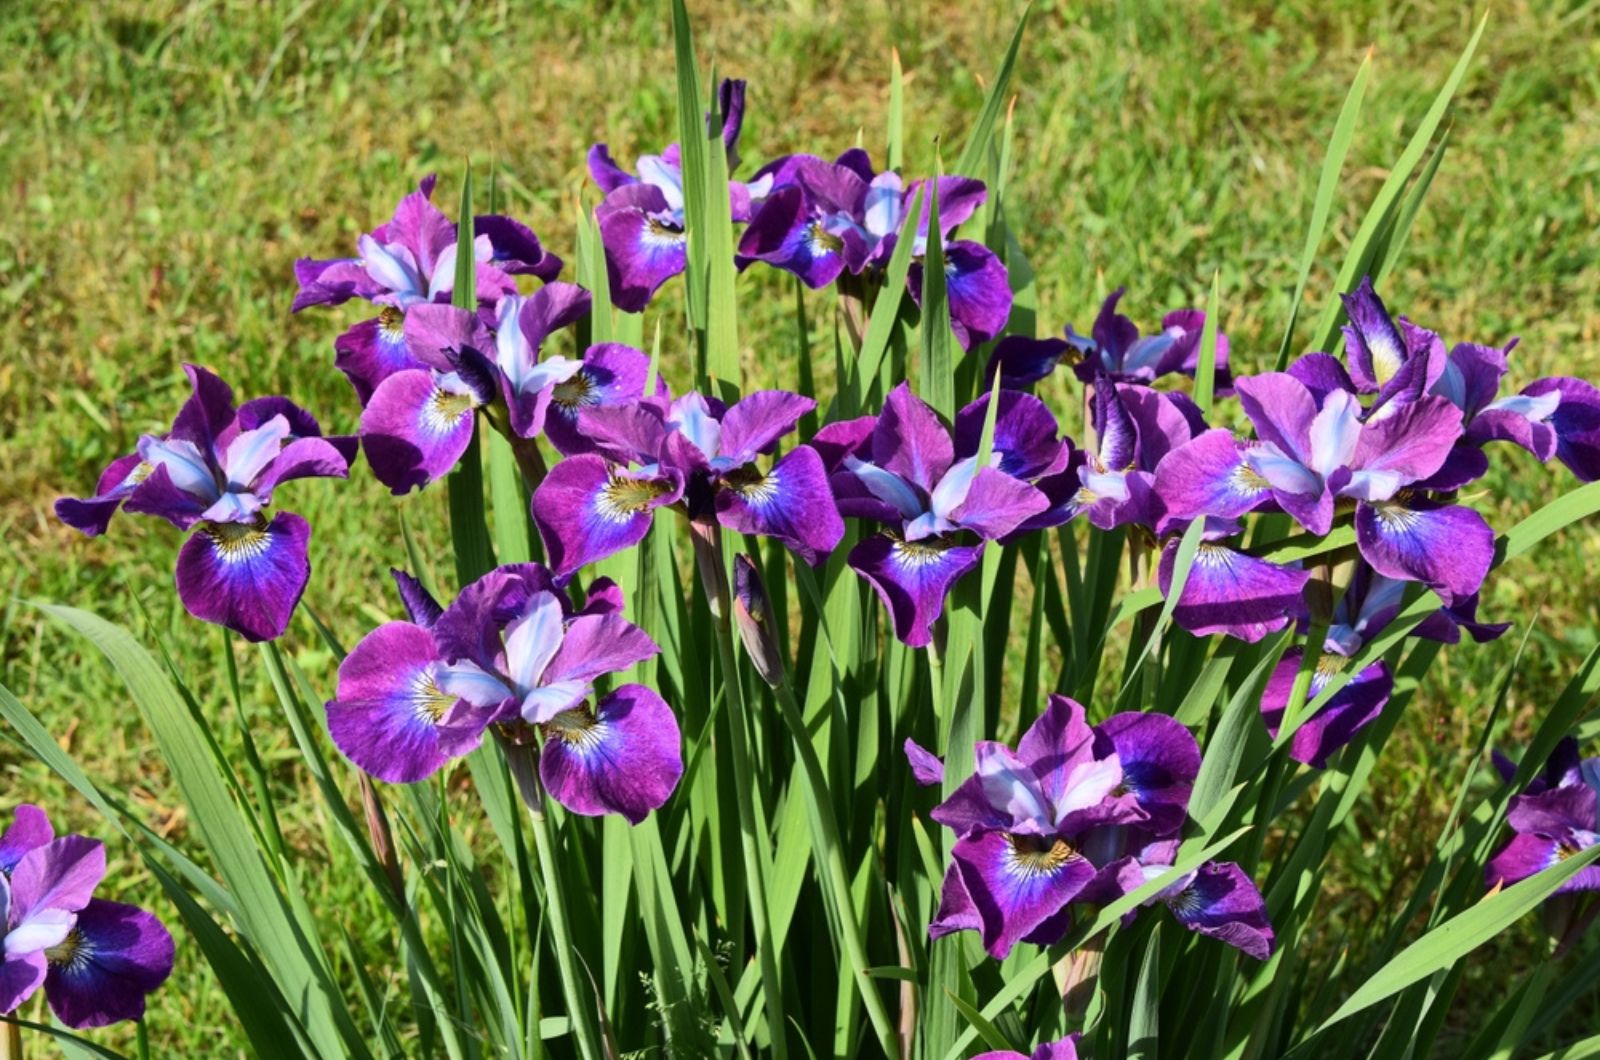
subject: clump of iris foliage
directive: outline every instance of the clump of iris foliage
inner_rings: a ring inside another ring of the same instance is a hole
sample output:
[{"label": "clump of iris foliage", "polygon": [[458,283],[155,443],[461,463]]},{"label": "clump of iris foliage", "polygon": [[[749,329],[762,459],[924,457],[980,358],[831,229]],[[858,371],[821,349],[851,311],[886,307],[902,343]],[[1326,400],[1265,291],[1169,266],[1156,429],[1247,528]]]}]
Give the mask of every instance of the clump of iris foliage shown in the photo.
[{"label": "clump of iris foliage", "polygon": [[[1562,1015],[1600,968],[1583,935],[1600,907],[1600,767],[1569,734],[1600,688],[1600,653],[1551,702],[1524,748],[1462,747],[1473,763],[1428,865],[1394,891],[1404,911],[1347,966],[1306,963],[1324,865],[1415,687],[1446,644],[1500,638],[1511,626],[1477,610],[1480,586],[1549,536],[1600,509],[1600,390],[1580,378],[1522,378],[1511,338],[1440,335],[1386,306],[1380,290],[1437,169],[1444,115],[1479,39],[1475,35],[1377,194],[1308,337],[1297,319],[1369,76],[1358,72],[1330,143],[1288,320],[1277,350],[1230,350],[1217,306],[1148,307],[1131,277],[1084,332],[1036,317],[1026,235],[1007,224],[1013,121],[1004,104],[1024,27],[1018,27],[958,157],[932,174],[901,173],[899,69],[881,158],[858,146],[744,164],[745,83],[701,79],[682,5],[674,5],[679,142],[623,164],[598,142],[587,159],[600,200],[582,216],[571,269],[468,177],[452,220],[428,176],[343,256],[301,259],[294,310],[342,306],[332,351],[363,410],[356,435],[332,435],[288,396],[238,397],[211,368],[186,365],[191,393],[164,434],[148,436],[56,514],[87,535],[106,532],[117,514],[154,516],[176,527],[175,590],[189,614],[255,643],[327,816],[392,920],[393,951],[375,955],[318,927],[298,882],[321,869],[286,844],[257,759],[228,761],[181,678],[119,625],[71,607],[45,610],[101,647],[126,683],[178,785],[204,853],[174,847],[82,772],[9,693],[0,706],[25,743],[99,809],[160,883],[179,934],[211,967],[258,1056],[830,1056],[1236,1057],[1428,1054],[1471,950],[1541,907],[1550,957],[1480,1017],[1462,1056],[1503,1058]],[[0,844],[6,935],[3,1006],[16,1011],[41,987],[57,1023],[15,1020],[46,1035],[137,1017],[172,965],[172,937],[149,912],[91,897],[105,853],[24,805]],[[343,646],[307,605],[309,523],[273,502],[293,479],[371,473],[394,492],[448,491],[453,555],[425,556],[407,528],[395,543],[392,619]],[[745,390],[738,371],[738,271],[792,273],[800,334],[821,306],[834,322],[831,349],[804,348],[789,389]],[[1491,459],[1540,463],[1583,484],[1515,527],[1491,527],[1473,501]],[[278,643],[318,639],[342,659],[335,688],[316,689]],[[1033,391],[1061,372],[1079,400],[1056,408]],[[1272,824],[1308,801],[1303,828],[1269,845]],[[498,849],[474,850],[459,825],[485,819]],[[687,320],[654,300],[683,283]]]}]

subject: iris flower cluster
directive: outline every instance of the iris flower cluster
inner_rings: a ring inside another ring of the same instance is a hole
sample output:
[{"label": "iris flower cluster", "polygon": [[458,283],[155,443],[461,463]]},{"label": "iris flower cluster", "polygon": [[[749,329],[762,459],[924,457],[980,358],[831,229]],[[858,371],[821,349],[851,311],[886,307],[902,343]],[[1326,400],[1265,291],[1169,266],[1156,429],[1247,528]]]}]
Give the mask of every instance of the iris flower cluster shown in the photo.
[{"label": "iris flower cluster", "polygon": [[61,1022],[71,1028],[96,1027],[143,1017],[146,996],[165,982],[173,967],[174,947],[171,935],[156,916],[138,907],[100,898],[93,894],[106,872],[104,844],[82,835],[57,835],[46,813],[36,805],[18,805],[12,823],[0,837],[0,917],[6,933],[0,961],[0,1013],[12,1013],[42,986],[51,1009]]}]

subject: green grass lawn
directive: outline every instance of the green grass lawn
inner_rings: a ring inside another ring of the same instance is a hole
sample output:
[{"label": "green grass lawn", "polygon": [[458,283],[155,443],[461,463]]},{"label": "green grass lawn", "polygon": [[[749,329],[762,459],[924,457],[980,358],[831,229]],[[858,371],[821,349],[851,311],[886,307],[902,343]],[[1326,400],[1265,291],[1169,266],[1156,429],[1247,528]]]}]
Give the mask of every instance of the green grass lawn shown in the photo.
[{"label": "green grass lawn", "polygon": [[[88,542],[52,520],[55,496],[90,491],[101,466],[168,421],[183,395],[180,361],[208,364],[245,395],[288,392],[336,431],[352,430],[360,408],[332,362],[332,340],[355,310],[289,315],[294,258],[343,254],[424,173],[437,169],[447,203],[467,159],[497,173],[500,201],[570,261],[576,204],[595,199],[582,162],[589,143],[607,139],[620,160],[668,142],[674,118],[670,30],[657,4],[469,3],[16,2],[0,5],[0,411],[0,589],[12,598],[67,601],[133,624],[141,607],[198,691],[228,747],[247,723],[284,790],[304,785],[261,672],[247,664],[243,720],[227,702],[218,632],[181,614],[170,585],[178,535],[151,520],[119,519],[108,538]],[[1181,304],[1200,303],[1215,271],[1237,372],[1271,367],[1326,141],[1350,80],[1370,47],[1376,72],[1309,299],[1312,314],[1333,297],[1328,270],[1474,28],[1474,12],[1452,2],[1134,3],[1039,3],[1018,71],[1013,222],[1039,276],[1042,328],[1089,324],[1105,290],[1127,283],[1124,310],[1147,325]],[[1446,159],[1385,293],[1390,305],[1455,341],[1521,338],[1512,369],[1516,386],[1544,374],[1600,375],[1600,4],[1500,2],[1454,109]],[[834,153],[860,139],[881,162],[890,48],[898,45],[907,73],[908,168],[922,171],[958,150],[1018,12],[1012,4],[791,3],[694,4],[701,56],[752,84],[743,151],[747,168],[783,151]],[[1338,949],[1345,928],[1390,911],[1437,834],[1498,671],[1513,655],[1521,628],[1496,645],[1448,650],[1384,759],[1329,888],[1324,946]],[[181,842],[186,826],[133,710],[106,666],[24,604],[0,604],[0,677],[96,775]],[[1490,583],[1484,615],[1540,616],[1510,698],[1511,746],[1599,636],[1594,602],[1600,534],[1571,531]],[[309,603],[347,644],[393,607],[385,570],[401,558],[394,501],[360,468],[349,483],[302,483],[283,499],[316,525]],[[158,1055],[210,1055],[226,1006],[189,954],[174,985],[155,998],[151,1029]],[[789,287],[754,269],[739,290],[754,323],[740,333],[752,374],[778,380],[793,347]],[[1572,484],[1564,468],[1539,469],[1507,449],[1484,487],[1503,527]],[[36,798],[72,827],[108,835],[11,742],[4,743],[4,805]],[[1472,976],[1487,989],[1536,957],[1517,935],[1478,955]],[[446,559],[442,489],[400,501],[436,557]],[[302,622],[289,645],[326,686],[332,661]],[[340,919],[339,874],[306,880],[307,901]],[[673,314],[663,313],[665,370],[675,383],[687,377]],[[153,900],[155,888],[132,874],[113,878],[132,900]],[[287,821],[298,843],[323,843],[323,821]],[[1451,1026],[1471,1026],[1470,987]],[[812,298],[814,320],[831,311],[822,293]]]}]

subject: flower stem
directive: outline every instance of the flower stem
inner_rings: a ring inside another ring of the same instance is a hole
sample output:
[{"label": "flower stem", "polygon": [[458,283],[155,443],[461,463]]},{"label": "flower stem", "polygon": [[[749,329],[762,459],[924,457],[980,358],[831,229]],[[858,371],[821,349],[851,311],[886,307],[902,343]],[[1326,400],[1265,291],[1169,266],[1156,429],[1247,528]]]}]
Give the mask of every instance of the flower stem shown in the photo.
[{"label": "flower stem", "polygon": [[0,1060],[22,1060],[24,1055],[19,1024],[9,1019],[5,1019],[3,1033],[0,1033]]},{"label": "flower stem", "polygon": [[844,948],[868,1014],[885,1055],[892,1057],[900,1054],[896,1031],[876,985],[867,972],[869,962],[858,917],[854,907],[834,809],[824,773],[789,681],[785,679],[774,687],[783,718],[789,728],[802,764],[805,780],[803,789],[808,798],[813,824],[813,841],[818,861],[825,866],[827,881],[844,935]]},{"label": "flower stem", "polygon": [[533,827],[536,851],[545,888],[546,911],[566,1005],[580,1055],[586,1060],[599,1060],[606,1055],[601,1049],[598,1034],[591,1020],[592,1003],[586,1003],[586,994],[575,963],[563,880],[556,861],[559,851],[545,808],[543,787],[538,777],[534,753],[531,746],[501,739],[501,745],[511,772],[529,812]]}]

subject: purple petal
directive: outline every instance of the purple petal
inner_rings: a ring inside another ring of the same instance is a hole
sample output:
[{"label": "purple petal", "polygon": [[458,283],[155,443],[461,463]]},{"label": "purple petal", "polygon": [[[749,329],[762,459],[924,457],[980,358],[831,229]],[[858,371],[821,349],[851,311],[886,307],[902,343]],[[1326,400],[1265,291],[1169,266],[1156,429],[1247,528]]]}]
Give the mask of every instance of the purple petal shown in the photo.
[{"label": "purple petal", "polygon": [[1370,277],[1365,277],[1354,292],[1341,296],[1350,324],[1344,331],[1346,342],[1346,353],[1354,379],[1362,392],[1374,392],[1395,375],[1407,358],[1407,350],[1401,335],[1380,298],[1375,293]]},{"label": "purple petal", "polygon": [[574,284],[557,282],[546,284],[524,300],[518,318],[518,324],[527,343],[537,351],[546,339],[557,331],[574,323],[590,312],[591,298],[589,292]]},{"label": "purple petal", "polygon": [[143,464],[140,453],[134,452],[113,461],[100,475],[94,496],[87,498],[62,497],[55,502],[54,511],[63,522],[88,536],[96,536],[105,532],[112,517],[136,487],[145,473],[139,470]]},{"label": "purple petal", "polygon": [[670,709],[658,694],[645,686],[629,683],[600,701],[593,716],[584,707],[558,716],[548,724],[540,762],[541,777],[548,790],[565,808],[588,817],[616,812],[635,824],[667,801],[682,774],[679,727]]},{"label": "purple petal", "polygon": [[[1004,328],[1011,311],[1013,299],[1005,266],[987,247],[968,241],[955,241],[944,247],[948,306],[952,328],[962,348],[967,350],[998,335]],[[915,303],[921,306],[922,266],[920,262],[913,265],[908,275],[908,287]]]},{"label": "purple petal", "polygon": [[384,289],[373,281],[360,259],[323,259],[301,258],[295,261],[294,270],[298,289],[291,306],[291,312],[296,313],[313,305],[337,305],[356,297],[371,299],[383,293]]},{"label": "purple petal", "polygon": [[635,474],[613,466],[599,456],[584,454],[565,459],[556,465],[536,490],[532,499],[532,514],[543,541],[552,572],[563,580],[580,568],[638,543],[648,533],[654,508],[676,501],[682,494],[682,480],[663,475]]},{"label": "purple petal", "polygon": [[[95,888],[104,877],[106,864],[104,846],[100,841],[79,835],[67,835],[52,840],[27,852],[18,861],[10,876],[9,926],[13,933],[37,914],[49,910],[77,912],[88,903]],[[15,940],[7,938],[8,952]]]},{"label": "purple petal", "polygon": [[477,312],[461,309],[449,304],[423,304],[415,306],[405,314],[403,327],[407,347],[422,364],[442,373],[454,372],[460,363],[459,352],[470,348],[482,352],[494,350],[494,343],[488,328]]},{"label": "purple petal", "polygon": [[1557,437],[1556,455],[1582,482],[1600,481],[1600,389],[1585,381],[1570,377],[1552,377],[1535,381],[1521,392],[1525,395],[1536,397],[1558,392],[1560,399],[1556,411],[1548,420]]},{"label": "purple petal", "polygon": [[36,951],[0,957],[0,1011],[7,1012],[13,1011],[29,998],[44,982],[47,976],[48,964],[44,952]]},{"label": "purple petal", "polygon": [[1102,372],[1093,379],[1092,419],[1096,437],[1096,453],[1103,470],[1121,472],[1135,465],[1138,453],[1138,436],[1136,426],[1117,386]]},{"label": "purple petal", "polygon": [[1345,494],[1367,500],[1387,500],[1399,488],[1434,474],[1444,463],[1462,430],[1460,410],[1444,398],[1426,397],[1395,409],[1390,414],[1372,417],[1363,425],[1351,466],[1356,472]]},{"label": "purple petal", "polygon": [[928,928],[929,939],[937,939],[959,931],[981,931],[982,921],[967,891],[958,865],[952,863],[948,868],[942,882],[940,904]]},{"label": "purple petal", "polygon": [[1019,335],[1010,335],[1000,340],[991,355],[986,378],[992,380],[994,372],[998,370],[1002,376],[1002,387],[1006,389],[1023,389],[1047,377],[1072,348],[1065,340],[1057,338],[1038,339]]},{"label": "purple petal", "polygon": [[1288,374],[1299,380],[1311,391],[1318,405],[1322,404],[1328,394],[1337,391],[1356,393],[1356,387],[1343,365],[1337,358],[1325,353],[1315,352],[1303,355],[1288,367]]},{"label": "purple petal", "polygon": [[174,947],[172,936],[157,917],[139,907],[95,898],[80,911],[67,941],[49,953],[49,971],[45,981],[46,996],[56,1017],[68,1027],[77,1029],[104,1026],[121,1021],[142,1019],[145,1009],[145,997],[165,983],[173,967]]},{"label": "purple petal", "polygon": [[302,437],[291,441],[279,451],[255,483],[252,491],[265,502],[277,485],[290,480],[312,477],[347,478],[349,469],[347,458],[331,441],[318,437]]},{"label": "purple petal", "polygon": [[866,416],[855,419],[826,424],[814,435],[809,444],[819,455],[830,474],[838,471],[848,456],[870,461],[871,456],[870,447],[877,420],[876,416]]},{"label": "purple petal", "polygon": [[891,617],[895,635],[910,647],[924,647],[931,641],[931,624],[941,614],[945,598],[954,583],[978,565],[983,546],[959,546],[935,539],[912,542],[901,541],[879,534],[862,540],[850,551],[849,564],[873,586]]},{"label": "purple petal", "polygon": [[[1517,834],[1506,847],[1490,859],[1485,869],[1485,882],[1487,887],[1509,886],[1558,863],[1562,857],[1562,846],[1555,838],[1532,834]],[[1587,869],[1580,872],[1580,876],[1592,870]]]},{"label": "purple petal", "polygon": [[307,549],[312,528],[301,516],[281,511],[270,522],[203,524],[186,540],[179,553],[176,572],[177,591],[186,609],[197,618],[230,628],[252,642],[275,639],[283,633],[310,577]]},{"label": "purple petal", "polygon": [[912,393],[909,383],[901,383],[889,394],[875,427],[872,442],[873,463],[930,493],[949,469],[954,460],[954,451],[949,432],[937,413]]},{"label": "purple petal", "polygon": [[770,537],[780,541],[813,566],[837,546],[846,529],[837,509],[822,460],[811,447],[801,445],[790,451],[764,474],[750,465],[724,477],[715,498],[717,517],[723,525],[738,532]]},{"label": "purple petal", "polygon": [[[1070,450],[1058,441],[1059,425],[1046,404],[1033,395],[1013,390],[1001,390],[993,435],[993,452],[1001,458],[997,469],[1017,479],[1028,481],[1062,470],[1070,457]],[[954,457],[966,458],[977,454],[989,405],[989,395],[985,394],[956,414]]]},{"label": "purple petal", "polygon": [[[1253,557],[1216,543],[1200,543],[1173,617],[1181,627],[1198,637],[1220,632],[1253,643],[1306,614],[1302,594],[1310,572],[1284,567]],[[1176,538],[1170,539],[1163,552],[1159,568],[1159,584],[1164,595],[1170,592],[1178,545]]]},{"label": "purple petal", "polygon": [[1274,444],[1287,455],[1302,465],[1312,466],[1313,458],[1310,431],[1319,411],[1316,400],[1306,385],[1289,373],[1274,372],[1240,378],[1236,383],[1236,389],[1242,406],[1256,428],[1257,436]]},{"label": "purple petal", "polygon": [[407,622],[391,622],[379,627],[361,640],[340,665],[336,698],[326,704],[330,736],[343,754],[367,773],[389,783],[411,783],[432,775],[453,757],[475,748],[489,719],[489,712],[465,712],[482,718],[476,732],[441,732],[441,724],[457,701],[438,687],[435,671],[441,655],[430,631]]},{"label": "purple petal", "polygon": [[419,580],[407,572],[396,568],[391,568],[391,574],[396,584],[400,596],[410,618],[411,622],[425,629],[431,628],[443,614],[443,609],[425,588]]},{"label": "purple petal", "polygon": [[[585,351],[581,367],[575,375],[553,387],[550,398],[550,413],[544,423],[545,435],[558,451],[567,456],[594,451],[594,444],[579,424],[580,414],[587,409],[631,404],[641,399],[649,368],[649,358],[641,351],[619,343],[604,343],[591,346]],[[664,386],[658,378],[658,388]]]},{"label": "purple petal", "polygon": [[623,618],[620,613],[581,615],[567,622],[560,647],[544,671],[542,681],[546,684],[575,681],[590,682],[605,674],[619,673],[658,654],[660,649],[645,632]]},{"label": "purple petal", "polygon": [[469,445],[474,431],[476,396],[462,386],[446,384],[446,378],[430,371],[418,369],[399,372],[382,382],[361,417],[362,444],[375,476],[398,495],[428,484],[451,470]]},{"label": "purple petal", "polygon": [[452,662],[468,660],[487,670],[496,669],[502,649],[501,634],[504,628],[526,610],[532,598],[542,593],[559,594],[559,590],[550,571],[539,563],[505,564],[488,572],[464,587],[431,629],[442,656]]},{"label": "purple petal", "polygon": [[1149,818],[1141,826],[1157,836],[1175,833],[1183,826],[1194,779],[1198,775],[1201,759],[1199,747],[1192,733],[1170,716],[1153,713],[1123,713],[1112,716],[1096,727],[1096,731],[1110,741],[1122,769],[1122,787],[1132,793]]},{"label": "purple petal", "polygon": [[167,466],[157,466],[136,484],[124,503],[124,510],[130,513],[153,515],[165,519],[180,529],[187,530],[197,522],[207,507],[193,494],[174,484]]},{"label": "purple petal", "polygon": [[1006,536],[1028,519],[1045,511],[1050,505],[1048,498],[1036,488],[994,468],[985,467],[978,469],[962,502],[951,511],[950,518],[954,523],[977,534],[986,540],[993,540]]},{"label": "purple petal", "polygon": [[1004,959],[1015,944],[1069,904],[1096,873],[1092,864],[1063,840],[1008,835],[997,831],[965,837],[957,842],[951,854],[980,919],[980,933],[986,950],[996,959]]},{"label": "purple petal", "polygon": [[755,213],[740,240],[738,252],[742,257],[763,261],[793,274],[812,289],[819,289],[832,283],[846,267],[844,241],[811,215],[804,191],[798,186],[788,186],[773,192]]},{"label": "purple petal", "polygon": [[624,170],[612,160],[607,144],[598,143],[591,146],[587,159],[587,164],[591,177],[604,193],[609,193],[621,187],[638,182],[637,178]]},{"label": "purple petal", "polygon": [[393,307],[385,307],[380,317],[359,322],[335,339],[335,367],[347,376],[355,390],[361,403],[365,405],[381,382],[398,371],[423,367],[422,362],[412,355],[405,336],[405,315]]},{"label": "purple petal", "polygon": [[203,453],[208,453],[217,448],[219,443],[234,425],[236,418],[231,388],[217,376],[204,368],[191,364],[184,364],[184,369],[193,391],[180,410],[174,421],[170,434],[171,438],[189,442]]},{"label": "purple petal", "polygon": [[1191,519],[1205,515],[1227,518],[1237,518],[1267,502],[1273,496],[1268,483],[1244,459],[1250,445],[1236,440],[1230,431],[1221,428],[1207,431],[1168,454],[1156,468],[1154,488],[1164,504],[1168,515],[1175,519]]},{"label": "purple petal", "polygon": [[942,760],[915,742],[910,737],[904,741],[903,749],[910,766],[913,777],[920,786],[935,786],[942,785],[944,778],[944,765]]},{"label": "purple petal", "polygon": [[456,234],[455,225],[429,201],[437,179],[430,173],[420,181],[416,190],[406,195],[397,205],[391,220],[375,229],[371,235],[379,244],[398,244],[411,252],[425,276],[431,275],[445,250],[454,247]]},{"label": "purple petal", "polygon": [[1264,901],[1254,882],[1237,864],[1229,862],[1208,862],[1201,867],[1187,887],[1166,901],[1178,920],[1192,931],[1224,941],[1252,957],[1263,960],[1272,953],[1274,937]]},{"label": "purple petal", "polygon": [[509,217],[494,215],[482,215],[474,217],[474,233],[478,236],[488,236],[491,247],[490,262],[505,272],[514,275],[532,275],[547,283],[555,279],[563,267],[563,262],[559,257],[546,251],[532,229]]},{"label": "purple petal", "polygon": [[1480,514],[1469,508],[1418,498],[1357,506],[1355,520],[1358,546],[1363,557],[1379,573],[1391,578],[1422,582],[1439,594],[1447,604],[1478,591],[1494,559],[1494,533]]},{"label": "purple petal", "polygon": [[686,265],[687,237],[679,221],[670,216],[667,200],[659,188],[649,184],[635,183],[610,192],[597,211],[602,242],[605,250],[613,304],[625,312],[642,312],[654,294],[668,279],[683,272]]},{"label": "purple petal", "polygon": [[0,837],[0,872],[9,875],[14,871],[19,860],[29,851],[45,846],[55,838],[54,829],[44,811],[36,805],[24,803],[18,805],[14,812],[13,822]]},{"label": "purple petal", "polygon": [[[982,180],[954,175],[937,178],[936,191],[939,208],[941,235],[947,235],[970,217],[986,199],[986,188]],[[923,237],[928,233],[932,203],[925,195],[919,220],[918,234]],[[904,191],[902,209],[909,210],[919,190],[926,186],[927,181],[913,181]]]},{"label": "purple petal", "polygon": [[749,394],[727,409],[721,418],[720,454],[732,467],[752,462],[758,454],[771,452],[780,438],[793,431],[800,418],[817,407],[813,399],[782,390],[769,390]]},{"label": "purple petal", "polygon": [[[1321,708],[1298,727],[1290,741],[1289,757],[1318,769],[1325,768],[1329,758],[1350,743],[1357,734],[1380,715],[1392,692],[1393,679],[1385,663],[1380,660],[1362,670]],[[1295,647],[1286,652],[1268,680],[1261,701],[1261,712],[1269,734],[1276,738],[1304,653],[1303,648]],[[1335,671],[1325,670],[1320,662],[1307,692],[1307,705],[1320,695]],[[1323,663],[1341,663],[1339,656],[1323,656]]]}]

